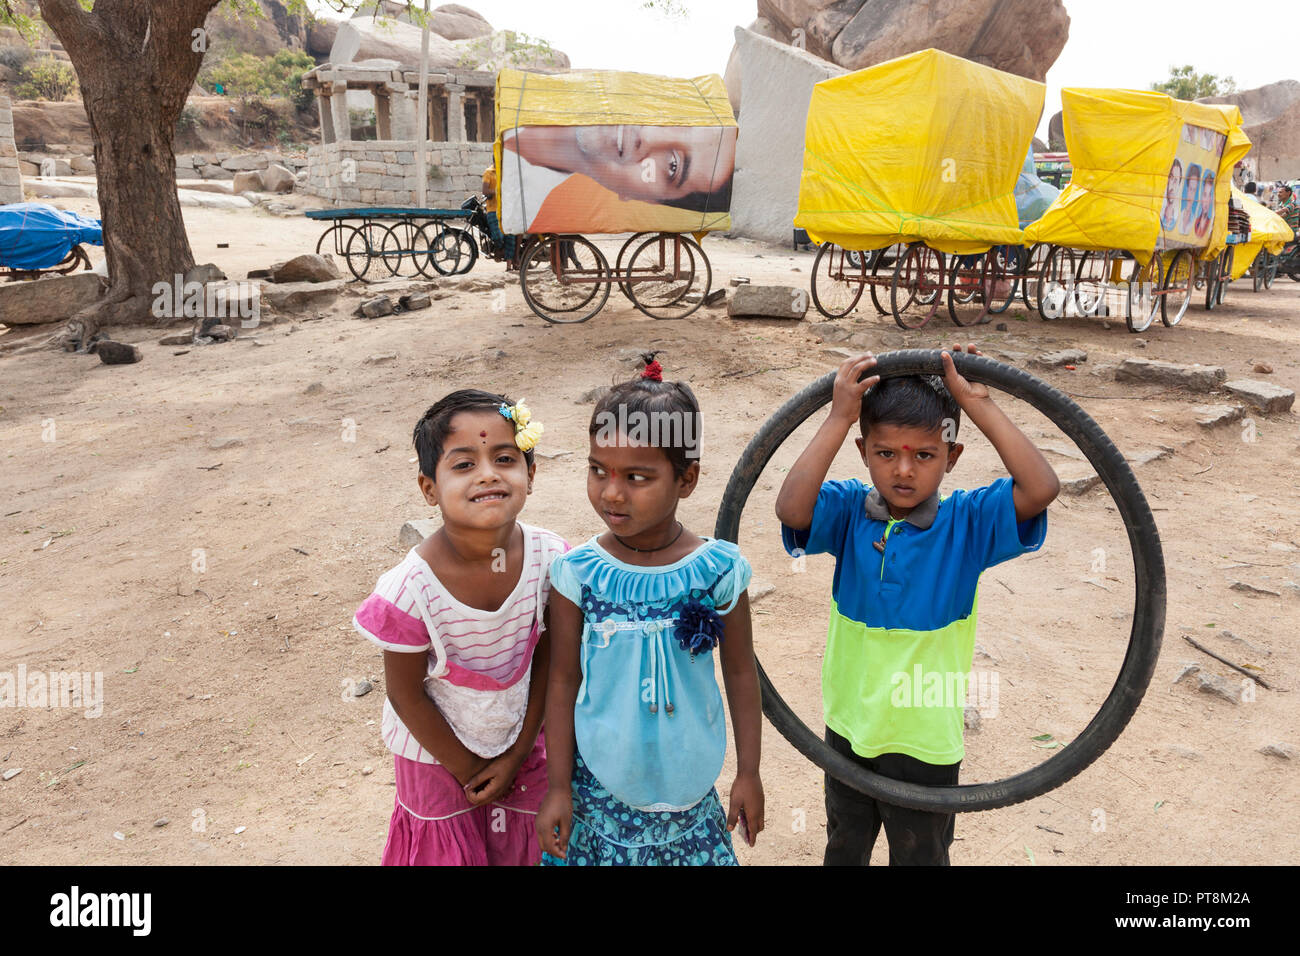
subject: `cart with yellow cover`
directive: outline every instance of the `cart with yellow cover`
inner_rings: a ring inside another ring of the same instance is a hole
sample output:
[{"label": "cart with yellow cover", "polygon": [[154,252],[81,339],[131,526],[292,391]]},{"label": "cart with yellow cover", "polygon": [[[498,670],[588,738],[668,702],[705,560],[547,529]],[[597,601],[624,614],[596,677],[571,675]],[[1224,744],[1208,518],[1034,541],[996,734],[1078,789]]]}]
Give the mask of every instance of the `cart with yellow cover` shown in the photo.
[{"label": "cart with yellow cover", "polygon": [[1237,107],[1188,102],[1150,91],[1066,88],[1062,92],[1063,126],[1073,172],[1072,180],[1039,220],[1026,229],[1025,241],[1050,245],[1039,282],[1039,310],[1044,318],[1057,318],[1073,308],[1080,316],[1123,309],[1130,332],[1148,329],[1158,311],[1165,325],[1174,326],[1184,316],[1200,272],[1205,282],[1216,281],[1218,267],[1198,269],[1198,262],[1222,262],[1222,250],[1229,245],[1228,203],[1232,169],[1250,148]]},{"label": "cart with yellow cover", "polygon": [[952,320],[960,326],[987,321],[1012,303],[1025,258],[1015,190],[1044,104],[1044,84],[929,49],[816,84],[809,105],[798,211],[793,223],[821,246],[814,263],[811,288],[814,305],[830,319],[851,314],[867,289],[879,313],[890,313],[902,328],[920,328],[946,303]]},{"label": "cart with yellow cover", "polygon": [[1295,233],[1282,217],[1253,198],[1232,186],[1232,195],[1242,206],[1251,224],[1249,241],[1239,247],[1230,277],[1233,281],[1239,279],[1248,271],[1251,273],[1253,288],[1256,292],[1271,288],[1279,270],[1280,256],[1286,246],[1294,240]]},{"label": "cart with yellow cover", "polygon": [[[503,232],[524,238],[519,267],[522,291],[531,310],[550,323],[584,322],[602,309],[615,285],[641,311],[656,318],[684,318],[700,307],[711,289],[711,266],[699,242],[708,231],[730,229],[729,210],[737,127],[721,77],[714,75],[683,79],[613,71],[580,71],[554,75],[504,69],[498,74],[495,107],[497,137],[494,150]],[[631,233],[612,257],[588,237]]]}]

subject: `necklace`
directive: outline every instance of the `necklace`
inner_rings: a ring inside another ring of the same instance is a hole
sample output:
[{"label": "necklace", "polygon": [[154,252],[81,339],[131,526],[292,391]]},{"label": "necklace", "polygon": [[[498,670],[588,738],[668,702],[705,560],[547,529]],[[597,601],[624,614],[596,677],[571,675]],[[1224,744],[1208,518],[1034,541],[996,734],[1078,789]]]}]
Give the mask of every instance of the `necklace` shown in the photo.
[{"label": "necklace", "polygon": [[666,549],[676,542],[681,536],[684,531],[684,525],[678,520],[679,529],[676,535],[668,542],[656,548],[638,548],[630,545],[617,535],[611,532],[617,541],[624,547],[632,551],[640,553],[651,553]]}]

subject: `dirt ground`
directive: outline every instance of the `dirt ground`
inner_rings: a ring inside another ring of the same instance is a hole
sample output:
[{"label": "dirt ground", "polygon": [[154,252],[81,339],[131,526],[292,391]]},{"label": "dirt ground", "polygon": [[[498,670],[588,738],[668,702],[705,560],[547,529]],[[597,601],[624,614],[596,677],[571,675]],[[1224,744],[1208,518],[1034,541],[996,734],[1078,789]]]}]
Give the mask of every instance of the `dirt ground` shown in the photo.
[{"label": "dirt ground", "polygon": [[[103,715],[88,720],[82,707],[25,707],[0,711],[0,770],[22,770],[0,785],[0,862],[33,864],[377,863],[393,803],[393,765],[378,736],[383,694],[381,653],[353,632],[350,617],[382,572],[401,559],[397,533],[407,519],[431,516],[417,493],[409,433],[423,409],[452,388],[478,386],[525,398],[545,427],[535,491],[522,517],[579,543],[603,529],[585,497],[586,391],[632,374],[634,349],[660,348],[667,375],[688,380],[703,403],[705,436],[702,485],[680,512],[693,531],[711,533],[724,484],[752,434],[786,398],[839,362],[802,322],[729,320],[724,310],[702,310],[683,323],[654,322],[615,294],[604,312],[582,326],[552,327],[531,315],[515,283],[504,294],[459,291],[424,311],[366,321],[351,316],[356,294],[317,314],[270,317],[232,343],[181,350],[157,345],[158,329],[123,332],[146,353],[139,365],[104,367],[96,357],[46,352],[0,356],[0,604],[0,671],[102,673]],[[1075,396],[1127,455],[1166,454],[1135,469],[1158,520],[1168,573],[1168,619],[1159,667],[1135,718],[1113,747],[1076,779],[1026,804],[958,817],[954,864],[1269,864],[1296,860],[1300,757],[1268,756],[1261,747],[1298,749],[1295,620],[1300,600],[1300,517],[1294,463],[1300,435],[1293,412],[1206,430],[1191,409],[1212,396],[1114,382],[1113,366],[1125,356],[1222,365],[1230,378],[1254,377],[1300,388],[1300,285],[1284,278],[1267,294],[1239,282],[1213,314],[1194,303],[1181,325],[1136,337],[1095,317],[1046,323],[1013,307],[1004,323],[957,331],[944,317],[906,334],[867,307],[842,323],[868,335],[875,351],[973,341],[992,356],[1015,361],[1068,345],[1087,351],[1085,364],[1036,373]],[[996,780],[1048,759],[1081,731],[1109,690],[1125,651],[1136,593],[1126,533],[1104,488],[1054,502],[1044,549],[986,572],[981,586],[978,670],[998,695],[968,739],[962,782]],[[801,574],[781,549],[772,507],[776,488],[821,415],[781,447],[746,508],[740,542],[760,581],[776,588],[753,606],[757,651],[773,681],[807,723],[820,731],[819,677],[832,562],[812,557]],[[765,723],[763,763],[768,828],[742,863],[817,865],[825,842],[821,774]],[[233,277],[313,247],[320,226],[262,213],[185,209],[197,261],[215,261]],[[757,282],[807,287],[812,254],[710,237],[715,287],[741,274]],[[1242,689],[1242,676],[1188,645],[1185,633],[1270,683],[1231,701],[1174,681],[1188,661]],[[1043,447],[1063,478],[1084,474],[1067,438],[1033,409],[1002,395],[1002,404]],[[967,452],[943,488],[977,487],[1000,474],[992,447],[963,427]],[[865,470],[842,453],[831,476],[853,477]],[[0,337],[4,347],[34,334],[14,329]],[[356,699],[349,692],[364,677],[376,690]],[[476,275],[497,275],[503,267],[481,260]],[[1275,594],[1232,590],[1238,581]],[[718,789],[730,787],[730,756]]]}]

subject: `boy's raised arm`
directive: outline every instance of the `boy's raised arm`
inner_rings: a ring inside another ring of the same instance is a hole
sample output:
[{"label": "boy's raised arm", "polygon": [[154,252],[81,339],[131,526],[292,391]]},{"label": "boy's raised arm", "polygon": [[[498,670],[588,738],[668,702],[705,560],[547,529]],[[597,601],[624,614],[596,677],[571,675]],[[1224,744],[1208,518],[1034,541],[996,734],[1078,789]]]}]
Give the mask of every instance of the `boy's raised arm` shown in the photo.
[{"label": "boy's raised arm", "polygon": [[[1006,415],[992,400],[987,387],[971,383],[957,372],[950,352],[945,351],[942,357],[945,385],[966,415],[987,438],[997,451],[1013,480],[1013,496],[1017,522],[1026,521],[1042,513],[1059,494],[1060,484],[1058,476],[1035,445]],[[973,344],[964,350],[969,354],[980,354]],[[952,351],[962,352],[961,345],[956,345]]]},{"label": "boy's raised arm", "polygon": [[844,360],[835,378],[831,412],[785,478],[776,500],[776,515],[783,524],[795,530],[806,530],[811,527],[814,508],[818,495],[831,463],[843,444],[851,428],[858,422],[863,394],[879,381],[879,376],[870,376],[859,382],[859,377],[877,363],[873,354],[866,354]]}]

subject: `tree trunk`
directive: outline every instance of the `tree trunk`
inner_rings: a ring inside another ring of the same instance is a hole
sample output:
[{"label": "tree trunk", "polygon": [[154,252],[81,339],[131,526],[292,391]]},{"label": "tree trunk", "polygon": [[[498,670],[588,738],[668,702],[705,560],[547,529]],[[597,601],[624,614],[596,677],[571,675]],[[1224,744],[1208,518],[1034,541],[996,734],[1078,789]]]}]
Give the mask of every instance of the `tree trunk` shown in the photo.
[{"label": "tree trunk", "polygon": [[96,0],[92,11],[84,11],[76,0],[40,0],[41,14],[65,48],[78,75],[83,101],[93,136],[95,165],[110,286],[105,298],[73,316],[59,339],[63,348],[84,350],[97,330],[106,325],[149,321],[157,282],[171,283],[194,265],[175,184],[174,128],[202,62],[207,38],[195,35],[219,0]]}]

